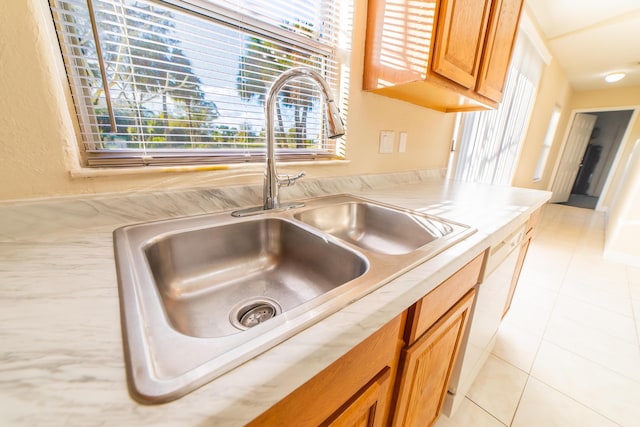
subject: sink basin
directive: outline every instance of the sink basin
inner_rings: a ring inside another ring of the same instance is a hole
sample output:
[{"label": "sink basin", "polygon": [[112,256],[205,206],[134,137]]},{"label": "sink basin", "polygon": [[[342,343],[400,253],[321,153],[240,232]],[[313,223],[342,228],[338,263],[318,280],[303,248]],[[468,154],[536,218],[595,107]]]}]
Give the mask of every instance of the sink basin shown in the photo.
[{"label": "sink basin", "polygon": [[367,263],[361,255],[308,231],[293,223],[280,219],[268,218],[177,233],[162,237],[150,244],[144,251],[167,316],[171,325],[183,334],[204,338],[224,336],[237,333],[270,319],[362,275],[367,270]]},{"label": "sink basin", "polygon": [[119,289],[121,320],[129,390],[135,399],[144,403],[160,403],[176,399],[256,356],[367,294],[475,232],[465,225],[348,195],[337,195],[304,200],[293,209],[266,211],[250,217],[234,217],[228,212],[181,218],[125,226],[114,231],[114,246]]},{"label": "sink basin", "polygon": [[382,254],[393,255],[407,254],[435,240],[445,236],[454,230],[451,226],[441,221],[436,221],[420,214],[389,208],[368,202],[353,201],[306,210],[295,214],[295,218],[312,226],[362,248]]}]

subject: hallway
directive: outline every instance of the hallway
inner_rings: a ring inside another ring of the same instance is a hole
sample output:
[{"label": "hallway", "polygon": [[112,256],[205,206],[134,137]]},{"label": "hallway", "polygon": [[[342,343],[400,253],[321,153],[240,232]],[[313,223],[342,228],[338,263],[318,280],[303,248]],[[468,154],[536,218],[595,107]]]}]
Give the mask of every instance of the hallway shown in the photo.
[{"label": "hallway", "polygon": [[451,419],[441,416],[436,427],[535,427],[640,426],[640,270],[603,259],[604,214],[593,210],[550,204],[545,206],[536,236],[532,242],[511,309],[501,326],[495,348],[476,380],[459,412]]},{"label": "hallway", "polygon": [[568,201],[564,203],[560,203],[563,205],[588,209],[595,209],[599,198],[595,197],[581,194],[573,194],[573,192],[570,196]]}]

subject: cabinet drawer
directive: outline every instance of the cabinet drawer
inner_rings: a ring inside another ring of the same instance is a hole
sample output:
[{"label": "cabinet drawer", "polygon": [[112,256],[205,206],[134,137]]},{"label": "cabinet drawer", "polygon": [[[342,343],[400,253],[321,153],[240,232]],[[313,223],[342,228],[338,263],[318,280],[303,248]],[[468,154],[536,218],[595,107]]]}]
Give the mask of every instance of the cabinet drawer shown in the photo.
[{"label": "cabinet drawer", "polygon": [[426,331],[467,293],[471,288],[477,284],[483,261],[484,253],[482,253],[438,286],[409,309],[407,321],[408,326],[405,337],[405,341],[410,345],[412,343]]}]

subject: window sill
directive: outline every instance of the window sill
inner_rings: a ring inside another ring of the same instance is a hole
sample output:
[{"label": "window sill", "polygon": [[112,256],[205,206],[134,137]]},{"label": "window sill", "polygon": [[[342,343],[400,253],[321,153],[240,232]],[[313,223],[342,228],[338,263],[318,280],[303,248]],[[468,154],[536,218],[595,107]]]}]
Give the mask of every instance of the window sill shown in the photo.
[{"label": "window sill", "polygon": [[[172,173],[195,172],[220,172],[231,177],[235,174],[260,173],[264,170],[264,162],[259,163],[221,164],[200,165],[162,166],[126,167],[120,168],[116,167],[110,168],[91,168],[81,167],[70,170],[70,174],[72,178],[95,178],[102,177],[143,175]],[[350,160],[323,160],[321,161],[304,161],[282,162],[278,164],[278,168],[287,169],[294,167],[301,168],[312,168],[328,166],[345,166],[351,163]]]}]

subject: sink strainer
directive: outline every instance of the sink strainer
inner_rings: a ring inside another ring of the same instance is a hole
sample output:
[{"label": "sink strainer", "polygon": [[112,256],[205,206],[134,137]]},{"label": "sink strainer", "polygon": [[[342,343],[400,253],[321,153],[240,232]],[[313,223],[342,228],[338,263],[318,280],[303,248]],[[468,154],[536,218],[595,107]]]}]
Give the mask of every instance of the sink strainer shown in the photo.
[{"label": "sink strainer", "polygon": [[257,299],[243,302],[237,305],[235,309],[230,314],[230,322],[236,327],[242,329],[247,329],[255,326],[272,318],[281,313],[281,308],[278,303],[273,300],[266,298]]}]

